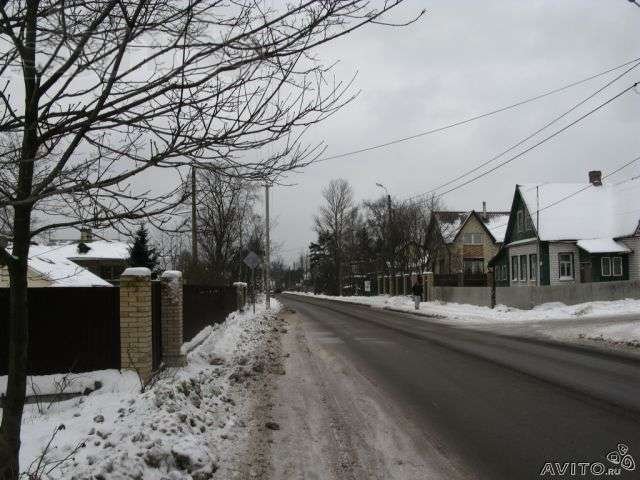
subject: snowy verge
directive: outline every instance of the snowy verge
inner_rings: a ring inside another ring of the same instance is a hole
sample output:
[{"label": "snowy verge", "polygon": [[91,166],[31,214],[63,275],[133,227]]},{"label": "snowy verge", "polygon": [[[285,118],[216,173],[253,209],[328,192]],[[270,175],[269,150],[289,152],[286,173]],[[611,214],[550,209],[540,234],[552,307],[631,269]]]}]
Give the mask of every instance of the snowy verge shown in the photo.
[{"label": "snowy verge", "polygon": [[[223,324],[207,327],[200,344],[187,355],[188,363],[185,368],[164,370],[147,390],[141,393],[135,374],[109,371],[80,374],[74,379],[79,389],[96,381],[103,382],[100,388],[85,396],[50,404],[47,409],[35,404],[26,406],[22,430],[21,469],[43,479],[89,479],[200,480],[213,478],[220,462],[226,458],[228,451],[237,448],[242,436],[237,430],[242,421],[248,399],[235,393],[233,375],[249,354],[264,342],[265,323],[276,317],[281,306],[273,299],[271,312],[265,312],[263,306],[258,306],[256,314],[232,312]],[[34,383],[45,389],[53,390],[60,376],[34,377]],[[35,464],[55,432],[55,436],[38,470]]]},{"label": "snowy verge", "polygon": [[[289,294],[366,305],[377,308],[408,312],[431,317],[432,321],[458,325],[467,325],[471,326],[517,324],[548,322],[550,327],[556,321],[564,321],[574,319],[603,319],[625,315],[640,314],[640,300],[630,299],[611,301],[597,301],[568,306],[558,302],[542,304],[530,310],[524,310],[497,304],[496,309],[468,304],[449,303],[437,301],[431,302],[420,302],[420,310],[415,310],[412,297],[383,295],[366,297],[351,296],[340,297],[300,292],[284,292]],[[627,321],[617,325],[600,326],[598,325],[582,326],[574,330],[565,330],[551,336],[565,339],[574,336],[585,338],[602,338],[606,340],[625,342],[640,342],[640,321]]]}]

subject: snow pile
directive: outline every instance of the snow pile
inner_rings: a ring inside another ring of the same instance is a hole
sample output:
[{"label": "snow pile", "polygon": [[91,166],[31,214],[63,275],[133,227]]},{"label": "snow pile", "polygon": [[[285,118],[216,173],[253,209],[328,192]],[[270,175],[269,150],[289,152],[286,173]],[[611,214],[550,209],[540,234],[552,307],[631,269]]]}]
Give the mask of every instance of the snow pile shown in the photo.
[{"label": "snow pile", "polygon": [[[483,325],[521,323],[546,321],[550,322],[580,318],[616,317],[621,315],[640,314],[640,300],[630,299],[611,301],[597,301],[568,306],[562,303],[556,302],[539,305],[530,310],[523,310],[498,304],[495,309],[475,305],[451,303],[437,301],[431,302],[421,302],[419,312],[414,309],[413,299],[407,296],[391,296],[385,295],[365,297],[356,296],[348,297],[339,297],[298,292],[285,292],[292,294],[367,305],[376,308],[390,309],[410,312],[432,317],[433,321],[455,324]],[[640,340],[640,328],[635,330],[634,338]],[[640,321],[635,323],[640,326]]]},{"label": "snow pile", "polygon": [[[136,373],[128,371],[106,370],[93,371],[94,372],[31,376],[27,376],[27,396],[83,393],[98,390],[102,392],[115,392],[125,390],[133,391],[140,386]],[[0,376],[0,396],[6,392],[7,376]]]},{"label": "snow pile", "polygon": [[121,276],[142,277],[149,277],[151,276],[151,272],[149,268],[143,267],[130,267],[126,269],[125,269]]},{"label": "snow pile", "polygon": [[[263,307],[258,305],[256,314],[235,312],[228,316],[224,324],[207,327],[200,344],[188,354],[188,365],[183,368],[166,370],[141,394],[139,382],[133,382],[130,373],[122,375],[93,373],[84,375],[88,379],[102,378],[104,383],[101,388],[85,396],[53,404],[44,411],[35,405],[27,405],[23,424],[21,470],[33,472],[35,463],[55,431],[56,436],[45,456],[44,465],[53,465],[61,459],[68,459],[42,479],[90,479],[201,480],[210,478],[241,436],[238,432],[248,399],[242,397],[233,399],[234,376],[248,353],[264,340],[264,318],[275,318],[280,305],[273,301],[271,314],[265,314]],[[42,384],[51,383],[50,379],[38,379]]]}]

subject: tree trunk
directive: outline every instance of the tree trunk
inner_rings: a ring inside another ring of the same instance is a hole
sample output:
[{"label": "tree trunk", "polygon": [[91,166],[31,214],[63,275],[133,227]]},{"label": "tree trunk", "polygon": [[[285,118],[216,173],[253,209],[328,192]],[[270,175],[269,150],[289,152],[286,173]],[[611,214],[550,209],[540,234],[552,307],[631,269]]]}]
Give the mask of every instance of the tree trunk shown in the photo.
[{"label": "tree trunk", "polygon": [[[30,226],[33,203],[24,203],[14,207],[13,242],[12,256],[7,260],[10,282],[9,338],[9,365],[7,391],[4,401],[2,422],[0,426],[0,480],[17,480],[19,473],[19,458],[21,425],[25,399],[28,352],[28,281],[27,272],[31,230]],[[38,76],[35,64],[36,28],[39,0],[29,0],[27,4],[25,41],[22,55],[25,83],[25,106],[24,127],[17,181],[16,196],[17,200],[29,199],[32,191],[34,166],[38,150],[38,115],[39,93]]]},{"label": "tree trunk", "polygon": [[28,349],[28,326],[27,273],[29,241],[30,208],[16,208],[15,218],[13,256],[18,259],[9,262],[10,288],[9,331],[9,366],[6,396],[4,400],[2,422],[0,426],[0,480],[17,480],[19,472],[19,458],[21,425],[26,391],[26,384]]}]

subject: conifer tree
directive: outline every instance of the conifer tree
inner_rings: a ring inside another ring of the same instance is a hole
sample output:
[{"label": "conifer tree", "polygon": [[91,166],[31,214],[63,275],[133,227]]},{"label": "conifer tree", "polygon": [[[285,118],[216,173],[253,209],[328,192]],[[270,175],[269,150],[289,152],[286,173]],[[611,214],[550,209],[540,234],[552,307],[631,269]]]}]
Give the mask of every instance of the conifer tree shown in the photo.
[{"label": "conifer tree", "polygon": [[139,229],[136,232],[132,244],[129,249],[129,264],[133,267],[145,267],[150,269],[154,277],[158,274],[158,263],[159,265],[157,249],[150,243],[148,232],[144,225],[140,225]]}]

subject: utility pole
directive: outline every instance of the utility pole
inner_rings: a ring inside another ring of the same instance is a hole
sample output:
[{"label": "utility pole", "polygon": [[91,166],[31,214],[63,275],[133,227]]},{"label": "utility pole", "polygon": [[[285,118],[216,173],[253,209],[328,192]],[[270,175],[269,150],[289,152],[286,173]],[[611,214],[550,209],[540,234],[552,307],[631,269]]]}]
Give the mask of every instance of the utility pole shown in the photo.
[{"label": "utility pole", "polygon": [[384,189],[387,194],[387,237],[385,242],[388,258],[390,264],[388,267],[384,265],[389,273],[389,289],[392,294],[396,294],[395,289],[395,273],[392,279],[392,271],[391,264],[393,263],[391,258],[392,254],[391,247],[392,217],[392,204],[391,197],[388,190],[384,185],[380,183],[376,183],[377,187]]},{"label": "utility pole", "polygon": [[540,214],[540,207],[539,184],[536,188],[536,226],[537,248],[537,254],[536,252],[537,260],[536,272],[537,276],[536,281],[537,286],[541,286],[541,271],[540,273],[542,263],[540,255],[541,255],[540,242],[540,226],[539,222]]},{"label": "utility pole", "polygon": [[265,263],[265,306],[266,310],[270,310],[270,288],[271,284],[270,273],[270,229],[269,206],[269,186],[267,183],[265,186],[265,205],[266,227],[266,234],[265,238],[266,242]]},{"label": "utility pole", "polygon": [[197,227],[196,202],[196,171],[195,166],[192,166],[191,175],[191,204],[191,216],[192,252],[192,261],[194,265],[198,263]]}]

